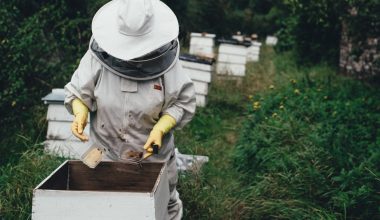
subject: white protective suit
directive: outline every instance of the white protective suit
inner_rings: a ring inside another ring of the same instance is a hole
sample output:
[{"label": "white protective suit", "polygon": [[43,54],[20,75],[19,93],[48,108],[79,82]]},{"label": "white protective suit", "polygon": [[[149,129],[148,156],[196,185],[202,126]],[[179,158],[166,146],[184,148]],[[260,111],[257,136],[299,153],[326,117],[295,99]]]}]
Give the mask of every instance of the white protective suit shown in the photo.
[{"label": "white protective suit", "polygon": [[[125,159],[127,151],[142,151],[152,129],[162,114],[170,114],[177,122],[175,128],[181,128],[190,121],[195,111],[196,107],[194,86],[191,80],[183,71],[178,59],[179,49],[173,63],[162,76],[151,80],[137,81],[128,79],[121,74],[117,74],[105,65],[89,49],[83,57],[71,80],[65,87],[65,105],[68,111],[72,114],[71,102],[77,97],[89,108],[91,120],[90,129],[90,141],[104,145],[108,157],[116,161],[120,158]],[[163,139],[159,154],[151,156],[146,160],[154,162],[167,162],[170,194],[170,200],[168,206],[168,219],[182,219],[182,203],[179,198],[176,186],[178,178],[174,152],[174,139],[173,134],[171,130]]]}]

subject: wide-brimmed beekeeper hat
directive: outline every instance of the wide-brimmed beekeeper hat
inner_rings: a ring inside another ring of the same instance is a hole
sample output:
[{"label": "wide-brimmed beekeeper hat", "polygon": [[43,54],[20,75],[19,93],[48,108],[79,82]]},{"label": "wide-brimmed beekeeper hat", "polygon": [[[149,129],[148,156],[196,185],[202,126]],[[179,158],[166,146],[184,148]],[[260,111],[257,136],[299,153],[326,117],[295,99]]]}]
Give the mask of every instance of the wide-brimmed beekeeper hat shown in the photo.
[{"label": "wide-brimmed beekeeper hat", "polygon": [[178,37],[179,29],[178,21],[172,10],[162,2],[158,0],[113,0],[101,7],[95,15],[92,22],[92,29],[93,37],[102,49],[112,56],[122,60],[129,60],[140,57],[169,43]]}]

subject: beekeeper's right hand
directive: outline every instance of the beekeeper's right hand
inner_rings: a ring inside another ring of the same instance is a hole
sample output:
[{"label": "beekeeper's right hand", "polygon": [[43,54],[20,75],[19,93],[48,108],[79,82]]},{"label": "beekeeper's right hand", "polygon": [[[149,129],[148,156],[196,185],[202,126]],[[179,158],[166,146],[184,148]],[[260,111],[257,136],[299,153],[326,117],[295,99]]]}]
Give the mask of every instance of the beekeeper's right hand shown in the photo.
[{"label": "beekeeper's right hand", "polygon": [[88,137],[83,131],[87,123],[87,119],[89,110],[88,109],[86,105],[79,99],[74,99],[72,102],[72,106],[73,112],[75,117],[71,127],[72,133],[82,141],[88,141],[89,139]]}]

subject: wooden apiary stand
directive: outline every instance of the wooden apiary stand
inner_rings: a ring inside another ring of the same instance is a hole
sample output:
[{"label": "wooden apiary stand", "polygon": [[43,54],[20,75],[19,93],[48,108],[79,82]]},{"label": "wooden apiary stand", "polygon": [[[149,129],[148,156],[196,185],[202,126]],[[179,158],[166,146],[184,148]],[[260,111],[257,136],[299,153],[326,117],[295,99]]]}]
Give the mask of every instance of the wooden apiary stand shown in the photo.
[{"label": "wooden apiary stand", "polygon": [[259,61],[259,59],[261,43],[256,41],[252,41],[252,45],[251,46],[247,48],[247,61],[250,62],[252,61],[255,62]]},{"label": "wooden apiary stand", "polygon": [[201,33],[191,33],[190,38],[190,45],[189,52],[190,54],[205,57],[214,58],[214,50],[213,52],[215,34]]},{"label": "wooden apiary stand", "polygon": [[196,100],[197,106],[204,107],[206,106],[209,85],[211,81],[212,71],[212,59],[203,59],[199,57],[191,55],[180,55],[180,61],[182,65],[184,71],[192,80],[194,84],[196,95]]},{"label": "wooden apiary stand", "polygon": [[[45,151],[49,153],[61,156],[79,159],[82,154],[87,150],[91,143],[84,143],[74,136],[71,131],[71,124],[74,118],[67,110],[64,105],[64,89],[53,89],[51,93],[41,99],[48,105],[47,117],[48,125],[47,135],[46,137],[47,139],[44,143],[45,147]],[[89,135],[90,131],[89,126],[86,126],[84,132]]]},{"label": "wooden apiary stand", "polygon": [[247,49],[245,45],[229,43],[228,41],[222,41],[224,42],[220,44],[219,49],[217,61],[216,71],[218,75],[222,75],[242,77],[246,75],[245,74],[246,67],[245,67],[247,59]]},{"label": "wooden apiary stand", "polygon": [[108,219],[117,220],[153,219],[160,220],[164,220],[168,219],[167,212],[167,208],[169,200],[169,187],[167,175],[167,171],[165,163],[144,163],[140,166],[117,162],[102,162],[94,169],[89,168],[79,161],[66,161],[44,180],[33,190],[32,217],[33,220],[43,220],[60,219],[81,220],[85,219],[98,220]]}]

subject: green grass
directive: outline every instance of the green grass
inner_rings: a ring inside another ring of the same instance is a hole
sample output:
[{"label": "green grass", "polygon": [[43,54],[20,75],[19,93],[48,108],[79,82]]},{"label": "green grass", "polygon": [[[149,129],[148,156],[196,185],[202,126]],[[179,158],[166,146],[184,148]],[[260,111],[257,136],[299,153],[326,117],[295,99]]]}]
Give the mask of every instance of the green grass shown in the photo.
[{"label": "green grass", "polygon": [[64,159],[51,156],[45,154],[40,146],[34,146],[23,153],[19,159],[19,161],[17,165],[10,164],[0,167],[0,219],[30,219],[31,215],[32,191],[34,187],[35,187],[64,161]]},{"label": "green grass", "polygon": [[[379,194],[380,190],[379,157],[379,91],[372,86],[335,76],[335,70],[325,65],[321,65],[308,68],[300,68],[295,64],[292,54],[288,53],[277,55],[270,47],[263,47],[260,63],[248,63],[247,68],[247,75],[242,82],[213,79],[207,108],[199,108],[192,122],[182,130],[176,132],[176,145],[181,153],[203,155],[208,155],[210,160],[200,171],[181,173],[178,188],[184,204],[184,219],[374,219],[379,218]],[[27,151],[11,163],[0,168],[0,219],[26,219],[30,217],[32,189],[64,160],[45,155],[38,146]]]}]

